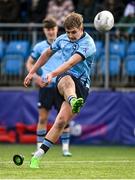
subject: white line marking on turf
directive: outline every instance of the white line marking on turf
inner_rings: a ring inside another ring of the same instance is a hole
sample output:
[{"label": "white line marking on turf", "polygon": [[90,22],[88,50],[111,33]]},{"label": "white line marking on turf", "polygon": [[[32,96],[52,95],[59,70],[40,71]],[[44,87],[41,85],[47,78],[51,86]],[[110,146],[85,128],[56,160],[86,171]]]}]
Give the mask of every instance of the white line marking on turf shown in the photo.
[{"label": "white line marking on turf", "polygon": [[[48,164],[56,164],[71,163],[135,163],[135,160],[105,160],[107,161],[100,160],[96,160],[82,161],[51,161],[43,160],[42,159],[41,164],[45,163]],[[0,164],[13,163],[13,161],[0,161]],[[24,160],[25,163],[30,163],[30,161],[26,161]]]}]

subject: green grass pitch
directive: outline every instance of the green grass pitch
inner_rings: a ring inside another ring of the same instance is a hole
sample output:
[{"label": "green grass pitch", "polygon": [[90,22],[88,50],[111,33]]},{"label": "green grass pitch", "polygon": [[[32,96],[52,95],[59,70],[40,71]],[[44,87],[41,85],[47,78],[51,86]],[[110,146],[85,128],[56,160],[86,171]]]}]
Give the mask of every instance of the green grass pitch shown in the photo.
[{"label": "green grass pitch", "polygon": [[[35,149],[35,145],[20,145],[0,144],[0,179],[135,179],[135,147],[121,146],[71,146],[71,151],[74,155],[71,157],[63,157],[61,151],[61,146],[57,145],[52,148],[42,159],[40,165],[40,169],[29,169],[29,162],[31,158],[31,153]],[[24,157],[24,162],[22,166],[17,166],[13,163],[12,158],[14,154],[23,154],[25,158]]]}]

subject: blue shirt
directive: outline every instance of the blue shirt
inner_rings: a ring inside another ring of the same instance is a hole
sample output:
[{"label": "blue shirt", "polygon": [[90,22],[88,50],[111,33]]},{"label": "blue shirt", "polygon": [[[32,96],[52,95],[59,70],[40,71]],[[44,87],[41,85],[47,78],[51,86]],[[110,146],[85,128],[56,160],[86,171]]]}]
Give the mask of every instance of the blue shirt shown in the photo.
[{"label": "blue shirt", "polygon": [[[61,53],[60,51],[56,51],[58,52],[56,53],[50,57],[46,64],[41,67],[42,72],[41,77],[44,78],[45,78],[46,74],[49,73],[54,70],[62,64],[63,62],[61,58]],[[50,45],[47,40],[43,40],[45,41],[42,41],[36,44],[33,49],[31,53],[31,57],[36,61],[37,61],[41,54],[45,51],[50,47]],[[53,78],[52,82],[55,83],[56,79],[57,78]]]},{"label": "blue shirt", "polygon": [[67,71],[70,73],[81,80],[81,81],[87,88],[88,86],[89,88],[90,84],[91,66],[94,60],[96,49],[95,44],[92,38],[88,33],[84,32],[83,36],[78,40],[74,42],[70,41],[70,40],[67,35],[68,34],[64,34],[60,36],[55,40],[51,46],[51,49],[55,52],[59,50],[63,51],[62,52],[62,57],[61,57],[63,62],[68,61],[70,57],[76,53],[80,54],[82,56],[83,60],[75,65],[70,69]]}]

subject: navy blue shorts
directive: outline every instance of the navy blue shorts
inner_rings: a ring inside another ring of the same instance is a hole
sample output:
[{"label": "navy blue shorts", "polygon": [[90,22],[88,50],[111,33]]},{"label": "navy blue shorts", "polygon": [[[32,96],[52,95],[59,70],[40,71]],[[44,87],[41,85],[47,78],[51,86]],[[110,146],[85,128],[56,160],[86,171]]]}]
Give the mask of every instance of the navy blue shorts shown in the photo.
[{"label": "navy blue shorts", "polygon": [[56,86],[51,86],[53,87],[44,87],[39,89],[39,97],[38,104],[38,108],[45,108],[47,110],[51,110],[53,106],[55,109],[59,109],[57,107],[57,90]]}]

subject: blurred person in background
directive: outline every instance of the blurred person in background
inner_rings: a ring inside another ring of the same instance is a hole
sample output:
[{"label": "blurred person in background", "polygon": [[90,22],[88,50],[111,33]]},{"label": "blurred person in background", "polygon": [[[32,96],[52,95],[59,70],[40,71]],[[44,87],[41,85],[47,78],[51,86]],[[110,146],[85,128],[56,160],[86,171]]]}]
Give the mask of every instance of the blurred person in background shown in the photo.
[{"label": "blurred person in background", "polygon": [[32,3],[31,0],[19,0],[20,6],[20,21],[21,23],[25,23],[29,22],[29,15],[31,4]]},{"label": "blurred person in background", "polygon": [[111,12],[113,14],[115,23],[119,22],[120,19],[123,15],[124,10],[125,6],[124,2],[122,1],[124,0],[115,1],[117,0],[104,0],[103,5],[102,3],[103,7],[102,5],[102,10],[107,10]]},{"label": "blurred person in background", "polygon": [[48,3],[49,3],[49,0],[30,0],[32,1],[30,10],[29,15],[30,20],[29,18],[29,20],[30,22],[41,23],[42,21],[46,16]]},{"label": "blurred person in background", "polygon": [[[60,107],[58,106],[58,102],[56,94],[56,89],[55,78],[49,86],[45,87],[43,87],[45,75],[53,70],[63,63],[63,62],[60,57],[61,55],[60,51],[53,56],[52,56],[46,65],[41,68],[41,76],[36,73],[34,75],[34,81],[39,88],[39,97],[38,106],[39,118],[37,126],[37,149],[39,149],[42,143],[47,132],[47,124],[49,113],[52,108],[53,107],[59,111]],[[33,49],[30,56],[29,57],[26,64],[27,70],[30,71],[33,66],[42,53],[51,45],[56,38],[57,37],[58,29],[55,19],[51,17],[49,17],[43,20],[43,32],[47,39],[43,41],[36,44]],[[69,156],[73,155],[69,152],[70,130],[70,129],[69,125],[66,125],[66,126],[62,135],[61,134],[62,147],[62,151],[64,156]]]},{"label": "blurred person in background", "polygon": [[[95,15],[101,10],[101,1],[99,4],[98,0],[97,1],[93,0],[79,0],[78,3],[76,10],[76,12],[82,14],[84,18],[84,23],[93,23]],[[89,34],[93,29],[94,28],[85,27],[85,32],[86,30]]]},{"label": "blurred person in background", "polygon": [[77,7],[76,12],[82,14],[84,18],[84,23],[93,23],[95,15],[99,12],[97,11],[100,11],[102,7],[101,6],[102,0],[100,2],[93,0],[79,0],[78,3]]},{"label": "blurred person in background", "polygon": [[20,5],[18,0],[0,0],[0,23],[16,23],[20,21],[19,17]]},{"label": "blurred person in background", "polygon": [[76,12],[76,10],[78,3],[79,0],[72,0],[74,5],[74,9]]},{"label": "blurred person in background", "polygon": [[20,4],[20,16],[21,22],[27,23],[31,22],[32,23],[42,23],[42,21],[46,15],[46,12],[49,0],[19,0]]},{"label": "blurred person in background", "polygon": [[62,27],[63,25],[64,20],[65,16],[69,14],[70,12],[74,11],[74,5],[72,0],[50,0],[48,4],[47,11],[47,12],[46,16],[50,16],[50,15],[56,18],[57,23],[59,27]]},{"label": "blurred person in background", "polygon": [[[123,23],[128,24],[128,23],[130,24],[135,23],[135,0],[130,0],[132,1],[129,1],[125,8],[124,13],[120,20],[119,19],[119,23]],[[124,37],[128,38],[131,33],[132,35],[133,31],[134,33],[135,27],[129,26],[131,27],[124,27],[118,28],[116,32],[118,37],[121,35],[124,35]]]}]

